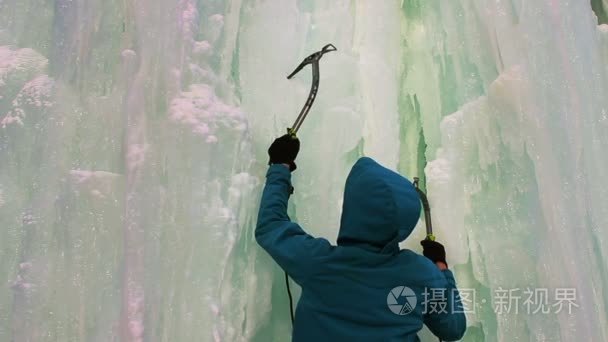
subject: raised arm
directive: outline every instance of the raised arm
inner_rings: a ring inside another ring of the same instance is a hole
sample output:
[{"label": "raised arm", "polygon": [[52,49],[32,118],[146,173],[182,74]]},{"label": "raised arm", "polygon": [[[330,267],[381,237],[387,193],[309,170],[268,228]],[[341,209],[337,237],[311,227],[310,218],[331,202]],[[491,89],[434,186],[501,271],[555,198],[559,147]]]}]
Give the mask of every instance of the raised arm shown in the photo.
[{"label": "raised arm", "polygon": [[[310,236],[297,224],[291,221],[287,213],[288,200],[292,191],[291,180],[291,171],[295,170],[295,164],[294,159],[298,152],[288,151],[295,146],[284,136],[275,141],[269,150],[271,164],[266,175],[266,182],[261,201],[255,233],[256,240],[272,257],[297,283],[302,284],[316,269],[316,260],[330,250],[331,246],[327,240]],[[283,157],[277,156],[276,151],[283,151]],[[289,160],[292,155],[293,159]]]}]

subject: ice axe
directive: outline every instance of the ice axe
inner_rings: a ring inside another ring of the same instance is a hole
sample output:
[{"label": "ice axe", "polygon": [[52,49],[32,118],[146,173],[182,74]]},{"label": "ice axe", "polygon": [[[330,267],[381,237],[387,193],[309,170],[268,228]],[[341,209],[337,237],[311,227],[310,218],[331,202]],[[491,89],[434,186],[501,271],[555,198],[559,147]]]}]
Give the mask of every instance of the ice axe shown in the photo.
[{"label": "ice axe", "polygon": [[414,180],[413,184],[420,197],[423,207],[425,216],[426,234],[426,239],[428,240],[435,241],[435,237],[432,230],[431,211],[427,196],[419,187],[419,178],[414,176]]},{"label": "ice axe", "polygon": [[337,51],[337,48],[331,44],[326,44],[320,51],[316,52],[305,58],[301,64],[286,78],[291,79],[308,64],[312,64],[312,73],[313,77],[312,84],[309,95],[293,126],[287,129],[288,134],[294,138],[296,137],[297,132],[308,114],[316,97],[318,91],[320,75],[319,70],[319,61],[325,53]]},{"label": "ice axe", "polygon": [[[414,184],[415,189],[419,195],[423,206],[425,216],[426,234],[426,239],[428,240],[435,241],[435,237],[432,230],[431,211],[429,203],[427,196],[424,191],[419,188],[419,178],[414,176],[413,186]],[[443,342],[440,338],[438,342]]]}]

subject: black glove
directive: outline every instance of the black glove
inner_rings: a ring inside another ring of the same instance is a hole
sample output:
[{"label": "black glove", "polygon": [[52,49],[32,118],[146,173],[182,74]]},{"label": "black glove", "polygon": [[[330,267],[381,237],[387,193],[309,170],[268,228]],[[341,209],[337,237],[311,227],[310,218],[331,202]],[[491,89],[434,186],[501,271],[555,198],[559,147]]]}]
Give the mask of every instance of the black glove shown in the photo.
[{"label": "black glove", "polygon": [[294,135],[286,134],[274,140],[268,150],[269,158],[270,156],[269,164],[275,164],[279,163],[288,164],[290,167],[290,171],[294,171],[297,167],[295,163],[296,158],[300,148],[300,140]]},{"label": "black glove", "polygon": [[444,246],[438,242],[426,239],[420,242],[423,247],[423,255],[429,259],[434,263],[441,262],[445,263],[447,267],[446,254]]}]

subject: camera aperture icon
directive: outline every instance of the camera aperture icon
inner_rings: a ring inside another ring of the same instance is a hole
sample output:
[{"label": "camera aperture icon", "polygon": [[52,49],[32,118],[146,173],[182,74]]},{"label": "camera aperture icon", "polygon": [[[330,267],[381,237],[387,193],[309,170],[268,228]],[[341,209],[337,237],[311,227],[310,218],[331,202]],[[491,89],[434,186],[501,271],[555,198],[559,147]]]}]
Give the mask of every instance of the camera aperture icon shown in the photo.
[{"label": "camera aperture icon", "polygon": [[407,287],[403,286],[397,286],[390,291],[387,297],[387,304],[390,310],[394,313],[398,315],[406,315],[412,312],[415,307],[417,302],[417,298],[413,290]]}]

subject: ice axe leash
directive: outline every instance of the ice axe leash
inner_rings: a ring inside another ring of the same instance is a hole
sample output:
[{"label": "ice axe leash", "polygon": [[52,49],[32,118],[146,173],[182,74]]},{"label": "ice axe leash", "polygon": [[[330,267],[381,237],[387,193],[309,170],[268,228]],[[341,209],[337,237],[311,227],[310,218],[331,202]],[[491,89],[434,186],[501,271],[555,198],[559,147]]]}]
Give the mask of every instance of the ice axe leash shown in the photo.
[{"label": "ice axe leash", "polygon": [[[327,44],[319,51],[312,54],[305,58],[287,78],[289,80],[291,79],[307,65],[312,63],[312,77],[313,75],[312,83],[309,95],[304,105],[294,123],[291,127],[287,129],[287,133],[293,138],[297,138],[296,135],[304,120],[308,114],[315,100],[319,88],[320,74],[319,61],[325,53],[337,51],[337,48],[332,44]],[[290,315],[292,326],[294,322],[294,317],[293,300],[290,288],[289,277],[286,271],[285,273],[285,279],[288,297],[289,299]]]},{"label": "ice axe leash", "polygon": [[[432,230],[431,211],[428,199],[426,193],[419,188],[419,178],[414,176],[413,186],[414,184],[415,189],[419,195],[421,201],[423,206],[425,218],[426,232],[426,239],[428,240],[435,241],[435,237]],[[440,338],[438,342],[443,342]]]},{"label": "ice axe leash", "polygon": [[337,48],[331,44],[327,44],[319,51],[312,54],[305,58],[291,74],[287,76],[287,80],[291,79],[307,65],[312,63],[312,71],[313,79],[309,95],[304,105],[294,123],[291,127],[287,129],[288,133],[293,137],[295,137],[304,120],[308,114],[315,100],[319,86],[320,74],[319,61],[325,53],[337,51]]}]

